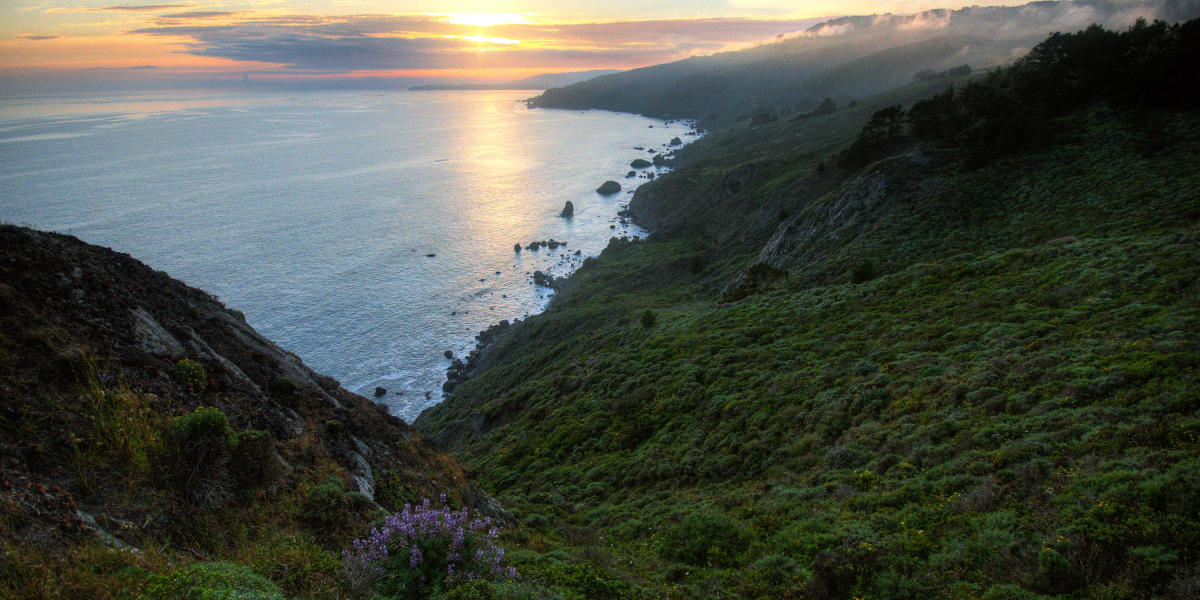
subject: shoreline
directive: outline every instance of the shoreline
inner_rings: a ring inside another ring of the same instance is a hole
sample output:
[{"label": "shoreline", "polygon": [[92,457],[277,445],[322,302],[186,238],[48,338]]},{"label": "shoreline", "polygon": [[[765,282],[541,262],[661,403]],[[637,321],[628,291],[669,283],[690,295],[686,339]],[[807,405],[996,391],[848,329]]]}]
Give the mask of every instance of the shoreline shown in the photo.
[{"label": "shoreline", "polygon": [[[524,323],[527,319],[544,313],[551,309],[560,297],[562,289],[592,256],[586,256],[567,274],[559,277],[547,276],[545,287],[555,291],[539,311],[511,321],[504,319],[475,334],[475,345],[465,357],[453,357],[450,367],[446,369],[446,378],[442,385],[442,393],[440,401],[422,409],[417,418],[427,410],[444,402],[451,397],[454,389],[477,376],[492,366],[489,361],[498,345],[512,329]],[[641,182],[630,191],[630,200],[641,186],[673,172],[673,168],[669,161],[674,158],[674,153],[704,136],[695,119],[664,119],[649,117],[665,125],[683,121],[690,124],[690,133],[688,141],[678,144],[664,143],[665,152],[655,154],[654,176]],[[617,240],[648,238],[653,232],[647,227],[636,221],[629,209],[629,202],[625,202],[615,215],[622,223],[627,222],[645,231],[646,236],[611,236],[601,253]],[[667,167],[668,171],[660,172],[660,167]],[[680,136],[672,140],[681,140]],[[664,155],[671,156],[659,159]]]}]

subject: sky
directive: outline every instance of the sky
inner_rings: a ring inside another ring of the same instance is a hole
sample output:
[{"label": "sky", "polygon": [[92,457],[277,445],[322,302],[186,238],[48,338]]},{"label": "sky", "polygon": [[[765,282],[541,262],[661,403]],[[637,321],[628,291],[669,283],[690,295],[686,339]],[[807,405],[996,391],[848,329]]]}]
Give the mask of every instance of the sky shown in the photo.
[{"label": "sky", "polygon": [[[931,8],[958,8],[972,3],[949,0],[815,0],[804,2],[776,0],[595,0],[451,1],[375,0],[0,0],[0,86],[18,90],[42,87],[153,87],[229,81],[348,81],[370,79],[506,81],[541,73],[601,69],[627,69],[753,45],[805,28],[828,17],[859,14],[910,13]],[[985,4],[1019,4],[1023,1],[997,0]]]}]

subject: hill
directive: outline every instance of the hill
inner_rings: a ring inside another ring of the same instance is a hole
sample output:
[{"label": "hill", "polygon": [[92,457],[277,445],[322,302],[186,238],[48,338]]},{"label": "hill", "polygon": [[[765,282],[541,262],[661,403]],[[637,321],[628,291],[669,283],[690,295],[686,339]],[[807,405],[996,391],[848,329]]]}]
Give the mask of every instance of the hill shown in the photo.
[{"label": "hill", "polygon": [[813,110],[826,96],[841,102],[876,94],[910,81],[919,71],[940,71],[966,64],[978,70],[1008,64],[1053,31],[1070,31],[1094,23],[1121,28],[1131,25],[1138,16],[1175,22],[1200,16],[1200,6],[1189,0],[1159,0],[1137,4],[1096,1],[1064,2],[1037,2],[1015,7],[969,7],[957,10],[936,9],[909,15],[882,15],[843,17],[823,22],[781,40],[740,51],[726,52],[623,72],[544,92],[530,101],[530,106],[560,108],[596,108],[637,113],[660,118],[690,118],[711,129],[763,115],[780,117]]},{"label": "hill", "polygon": [[1200,120],[1190,79],[1174,76],[1199,66],[1200,21],[1178,26],[1142,23],[1120,34],[1097,29],[1051,37],[1011,68],[937,94],[922,82],[846,107],[709,135],[678,152],[675,172],[638,189],[629,211],[656,231],[647,241],[617,240],[570,278],[549,310],[515,326],[485,351],[487,369],[419,418],[415,426],[461,460],[528,528],[511,555],[520,571],[567,597],[928,598],[1191,598],[1200,587],[1195,540],[1200,538],[1200,380],[1200,178]]},{"label": "hill", "polygon": [[0,597],[11,598],[139,596],[200,568],[279,588],[291,598],[338,598],[349,594],[338,553],[382,510],[447,493],[452,502],[503,518],[503,510],[471,484],[457,463],[429,448],[418,434],[381,407],[340,387],[254,331],[240,315],[206,293],[189,287],[126,256],[66,236],[3,225],[0,236]]},{"label": "hill", "polygon": [[621,71],[610,69],[598,69],[565,73],[546,73],[508,82],[498,83],[429,84],[412,87],[411,90],[541,90],[557,87],[561,87],[578,83],[601,76],[615,74]]}]

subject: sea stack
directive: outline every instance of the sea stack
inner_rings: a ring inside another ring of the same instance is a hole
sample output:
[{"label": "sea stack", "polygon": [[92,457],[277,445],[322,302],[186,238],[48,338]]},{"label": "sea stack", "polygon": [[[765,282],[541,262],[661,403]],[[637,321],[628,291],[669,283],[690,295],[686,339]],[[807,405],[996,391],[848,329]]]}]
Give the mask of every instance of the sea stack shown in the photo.
[{"label": "sea stack", "polygon": [[572,202],[568,200],[565,204],[560,214],[561,217],[568,218],[572,217],[574,212],[574,207]]}]

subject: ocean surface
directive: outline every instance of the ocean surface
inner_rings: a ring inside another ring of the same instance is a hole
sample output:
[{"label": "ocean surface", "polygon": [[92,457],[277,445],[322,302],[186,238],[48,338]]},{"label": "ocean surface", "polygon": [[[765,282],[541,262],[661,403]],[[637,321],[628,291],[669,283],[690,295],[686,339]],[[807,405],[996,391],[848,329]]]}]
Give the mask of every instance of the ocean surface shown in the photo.
[{"label": "ocean surface", "polygon": [[[253,327],[351,390],[370,397],[378,385],[393,413],[408,421],[441,399],[448,350],[461,357],[474,347],[474,334],[503,319],[513,320],[543,310],[552,292],[532,284],[535,269],[560,277],[601,251],[611,236],[644,234],[616,217],[641,179],[625,179],[631,160],[665,150],[672,136],[687,140],[688,125],[608,112],[528,109],[519,101],[532,93],[503,91],[340,91],[291,93],[185,93],[0,99],[0,221],[67,233],[121,251],[219,297],[228,306],[242,311]],[[513,244],[552,239],[568,242],[556,250],[514,251]],[[594,190],[606,179],[620,182],[626,190],[606,198]],[[576,206],[573,219],[557,216],[568,199]]]}]

